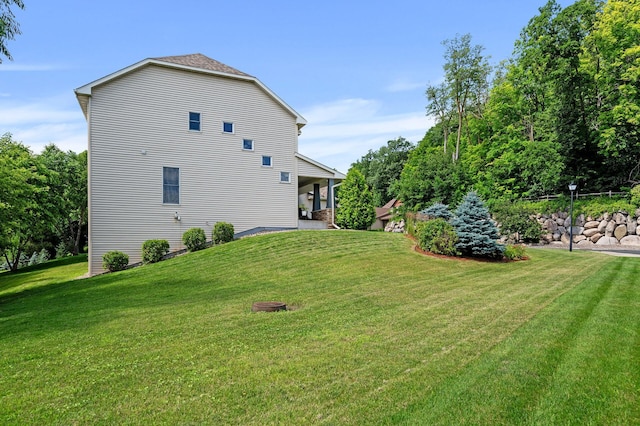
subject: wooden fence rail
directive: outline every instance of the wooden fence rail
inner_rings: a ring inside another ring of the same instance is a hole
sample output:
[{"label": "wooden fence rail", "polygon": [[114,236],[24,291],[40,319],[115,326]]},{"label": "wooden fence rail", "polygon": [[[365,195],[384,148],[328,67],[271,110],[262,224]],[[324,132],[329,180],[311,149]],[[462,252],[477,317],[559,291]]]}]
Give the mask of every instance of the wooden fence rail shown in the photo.
[{"label": "wooden fence rail", "polygon": [[[628,192],[615,192],[611,190],[607,192],[591,193],[580,193],[576,191],[575,196],[576,200],[580,197],[584,198],[589,197],[608,196],[610,199],[614,196],[624,196],[628,195]],[[553,195],[547,195],[539,197],[528,197],[522,199],[526,200],[550,200],[559,198],[568,195],[566,194],[557,194]]]}]

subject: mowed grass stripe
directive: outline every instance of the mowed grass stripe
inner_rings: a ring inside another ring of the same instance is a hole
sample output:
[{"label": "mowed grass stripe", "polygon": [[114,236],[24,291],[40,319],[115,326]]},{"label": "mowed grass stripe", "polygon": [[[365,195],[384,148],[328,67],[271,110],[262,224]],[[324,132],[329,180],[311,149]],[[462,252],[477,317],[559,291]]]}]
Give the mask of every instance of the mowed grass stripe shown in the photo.
[{"label": "mowed grass stripe", "polygon": [[[532,249],[530,261],[505,264],[429,258],[411,251],[412,242],[401,235],[359,232],[300,231],[254,237],[140,268],[81,281],[60,284],[0,306],[0,367],[9,374],[0,376],[0,421],[7,424],[70,423],[110,424],[117,423],[216,423],[229,424],[325,423],[364,424],[411,420],[421,413],[422,402],[429,401],[488,354],[497,349],[581,284],[584,278],[613,260],[603,255],[573,252],[569,268],[568,253]],[[282,300],[296,308],[292,311],[274,314],[250,313],[251,303],[258,300]],[[389,417],[390,413],[404,413],[408,416]]]},{"label": "mowed grass stripe", "polygon": [[638,378],[640,372],[638,334],[640,327],[638,260],[630,258],[621,258],[608,263],[596,274],[591,275],[577,287],[562,296],[502,343],[483,355],[458,375],[449,379],[430,397],[390,418],[393,423],[421,424],[577,424],[632,424],[640,422]]}]

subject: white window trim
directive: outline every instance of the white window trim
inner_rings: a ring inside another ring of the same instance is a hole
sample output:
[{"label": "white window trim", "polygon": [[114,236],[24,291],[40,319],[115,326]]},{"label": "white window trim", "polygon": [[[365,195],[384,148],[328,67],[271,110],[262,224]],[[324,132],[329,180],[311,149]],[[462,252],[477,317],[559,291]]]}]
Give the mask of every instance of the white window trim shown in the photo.
[{"label": "white window trim", "polygon": [[[161,193],[162,205],[169,206],[179,206],[181,201],[182,195],[181,191],[182,181],[182,171],[180,167],[170,166],[162,166],[162,174],[161,189]],[[171,168],[178,169],[178,203],[168,203],[164,202],[164,168]]]},{"label": "white window trim", "polygon": [[[292,176],[291,172],[287,171],[280,171],[280,183],[289,184],[293,183],[292,182]],[[283,180],[282,179],[282,173],[288,173],[288,177],[289,179],[287,181]]]},{"label": "white window trim", "polygon": [[[242,150],[245,151],[255,151],[255,142],[253,139],[243,138],[242,143]],[[251,148],[249,149],[245,148],[244,143],[246,141],[251,141]]]},{"label": "white window trim", "polygon": [[199,129],[197,130],[192,129],[190,128],[191,124],[191,120],[189,116],[189,122],[188,131],[191,132],[199,133],[202,132],[202,113],[194,111],[189,111],[189,114],[194,113],[200,114],[199,115],[199,122],[198,120],[199,125]]},{"label": "white window trim", "polygon": [[[269,155],[262,155],[261,160],[261,166],[265,168],[273,168],[273,157]],[[270,163],[269,165],[265,165],[264,162],[264,158],[267,157],[270,159]]]},{"label": "white window trim", "polygon": [[[234,122],[229,120],[223,120],[222,123],[222,128],[221,130],[223,134],[235,134],[236,127]],[[232,131],[230,132],[226,132],[224,128],[226,123],[231,124],[232,128]]]}]

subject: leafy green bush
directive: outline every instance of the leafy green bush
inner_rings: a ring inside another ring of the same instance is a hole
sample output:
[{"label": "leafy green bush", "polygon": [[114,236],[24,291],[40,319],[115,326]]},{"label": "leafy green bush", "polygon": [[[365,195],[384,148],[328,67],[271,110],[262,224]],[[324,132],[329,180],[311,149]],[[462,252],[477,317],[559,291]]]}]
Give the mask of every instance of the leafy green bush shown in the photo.
[{"label": "leafy green bush", "polygon": [[203,249],[206,247],[206,236],[205,231],[201,228],[191,228],[184,233],[182,238],[183,242],[187,248],[187,250],[191,252]]},{"label": "leafy green bush", "polygon": [[506,237],[510,237],[515,235],[516,242],[522,241],[525,242],[539,242],[542,232],[542,227],[533,216],[535,212],[528,204],[520,203],[516,203],[509,201],[495,203],[493,210],[494,216],[497,222],[500,223],[500,234]]},{"label": "leafy green bush", "polygon": [[409,235],[413,237],[416,237],[416,226],[420,221],[416,220],[415,213],[407,212],[406,212],[404,217],[405,223],[405,232]]},{"label": "leafy green bush", "polygon": [[214,244],[221,244],[233,241],[235,232],[232,224],[225,222],[217,222],[213,229],[212,235],[212,239]]},{"label": "leafy green bush", "polygon": [[640,205],[640,185],[635,185],[630,191],[630,201],[633,206],[639,209]]},{"label": "leafy green bush", "polygon": [[442,218],[434,219],[417,223],[415,231],[419,247],[436,254],[441,254],[451,256],[459,255],[456,245],[458,242],[458,238],[452,225]]},{"label": "leafy green bush", "polygon": [[505,247],[504,254],[505,259],[510,260],[521,260],[526,258],[526,250],[525,246],[520,244],[512,245],[510,244]]},{"label": "leafy green bush", "polygon": [[474,192],[469,192],[458,207],[455,214],[452,224],[455,230],[459,240],[456,246],[463,255],[478,257],[493,258],[503,258],[504,246],[496,242],[499,237],[498,229],[491,219],[488,210],[478,195]]},{"label": "leafy green bush", "polygon": [[157,239],[152,240],[148,240],[143,243],[142,250],[142,259],[143,263],[154,263],[160,261],[163,257],[163,256],[169,252],[169,244],[167,240]]},{"label": "leafy green bush", "polygon": [[108,270],[112,272],[123,270],[125,269],[129,262],[129,258],[127,254],[119,251],[110,251],[106,253],[102,256],[103,264],[103,268]]}]

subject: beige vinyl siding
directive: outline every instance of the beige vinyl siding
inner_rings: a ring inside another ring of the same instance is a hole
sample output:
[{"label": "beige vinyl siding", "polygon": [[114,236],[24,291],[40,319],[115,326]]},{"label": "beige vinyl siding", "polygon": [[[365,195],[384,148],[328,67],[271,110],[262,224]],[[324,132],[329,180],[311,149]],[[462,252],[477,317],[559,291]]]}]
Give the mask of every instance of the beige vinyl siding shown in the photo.
[{"label": "beige vinyl siding", "polygon": [[329,179],[335,177],[335,173],[330,172],[311,163],[300,158],[297,158],[298,168],[298,176],[304,176],[320,178],[325,178]]},{"label": "beige vinyl siding", "polygon": [[[297,133],[296,118],[252,82],[166,68],[153,65],[145,67],[93,89],[90,112],[90,139],[91,233],[90,274],[102,272],[102,255],[109,250],[119,250],[128,254],[132,263],[140,260],[141,245],[145,240],[159,238],[169,240],[171,251],[182,249],[181,234],[191,227],[202,227],[210,240],[212,227],[219,221],[231,222],[238,233],[256,227],[297,227],[297,184],[295,180]],[[180,205],[162,205],[162,176],[163,166],[180,168]],[[201,132],[188,131],[189,112],[199,112],[201,116]],[[291,171],[292,184],[279,183],[280,171]],[[235,134],[222,133],[222,121],[233,121]],[[261,168],[261,155],[272,155],[273,168]],[[254,151],[242,151],[243,138],[254,139]],[[181,216],[181,221],[174,221],[175,211]]]}]

